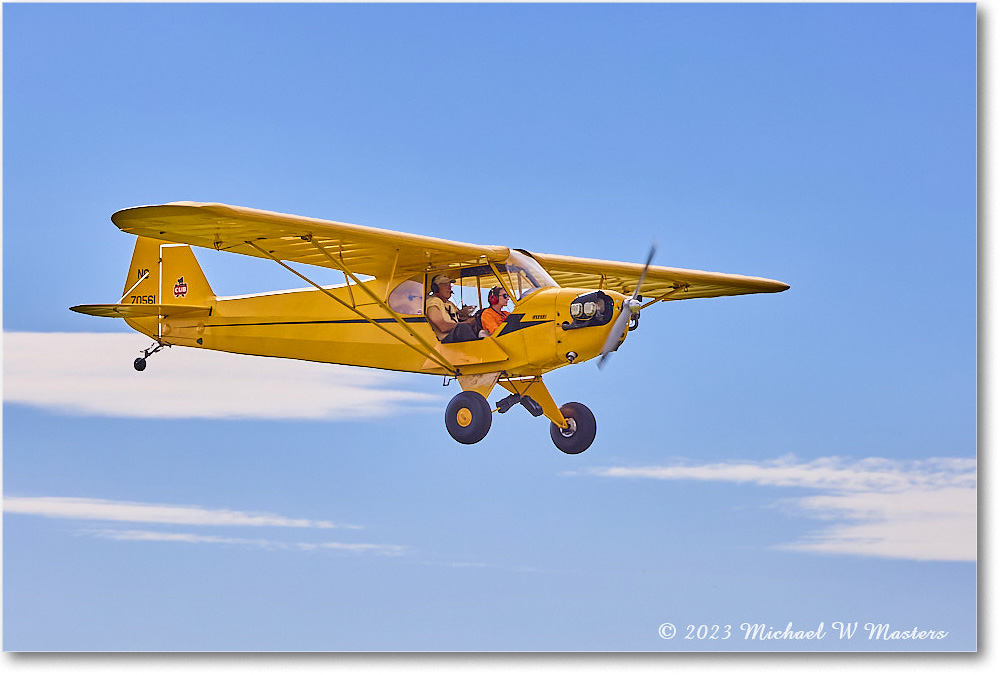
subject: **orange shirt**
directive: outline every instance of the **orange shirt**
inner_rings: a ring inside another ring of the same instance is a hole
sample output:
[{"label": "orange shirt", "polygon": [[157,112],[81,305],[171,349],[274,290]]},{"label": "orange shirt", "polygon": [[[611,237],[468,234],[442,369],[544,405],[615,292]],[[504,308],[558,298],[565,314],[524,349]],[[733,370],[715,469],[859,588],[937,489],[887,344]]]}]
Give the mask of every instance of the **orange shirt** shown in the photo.
[{"label": "orange shirt", "polygon": [[483,329],[492,335],[496,329],[506,318],[510,313],[503,310],[498,311],[492,307],[488,307],[481,315],[481,322]]}]

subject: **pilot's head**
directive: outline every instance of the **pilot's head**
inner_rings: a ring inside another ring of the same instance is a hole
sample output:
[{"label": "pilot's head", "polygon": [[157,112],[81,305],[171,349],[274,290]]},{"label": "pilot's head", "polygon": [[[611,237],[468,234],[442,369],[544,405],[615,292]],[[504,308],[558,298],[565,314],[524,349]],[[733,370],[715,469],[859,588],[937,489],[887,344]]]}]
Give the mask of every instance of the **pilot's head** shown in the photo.
[{"label": "pilot's head", "polygon": [[509,298],[506,291],[501,286],[495,286],[489,290],[488,301],[490,306],[499,309],[503,308],[507,305]]},{"label": "pilot's head", "polygon": [[434,276],[431,282],[431,290],[432,294],[436,295],[446,300],[450,298],[452,294],[451,285],[455,280],[445,273]]}]

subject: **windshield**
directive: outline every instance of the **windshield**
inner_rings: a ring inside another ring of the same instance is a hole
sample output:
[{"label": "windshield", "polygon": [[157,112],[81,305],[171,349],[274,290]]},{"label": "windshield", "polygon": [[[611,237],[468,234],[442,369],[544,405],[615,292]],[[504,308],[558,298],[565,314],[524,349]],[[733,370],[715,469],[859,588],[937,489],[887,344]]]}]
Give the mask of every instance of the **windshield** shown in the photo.
[{"label": "windshield", "polygon": [[511,291],[516,294],[517,299],[521,299],[540,288],[559,286],[537,261],[525,254],[512,250],[505,263],[499,269],[507,274]]}]

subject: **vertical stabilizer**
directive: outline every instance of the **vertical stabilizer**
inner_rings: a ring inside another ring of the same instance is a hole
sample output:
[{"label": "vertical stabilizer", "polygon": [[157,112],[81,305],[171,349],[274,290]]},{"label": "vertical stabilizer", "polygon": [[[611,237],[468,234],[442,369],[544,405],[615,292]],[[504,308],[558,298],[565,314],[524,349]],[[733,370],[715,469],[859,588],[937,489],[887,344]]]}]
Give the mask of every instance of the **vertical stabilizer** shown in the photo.
[{"label": "vertical stabilizer", "polygon": [[121,304],[159,304],[159,247],[166,242],[144,237],[138,237],[134,249],[129,271],[125,283]]}]

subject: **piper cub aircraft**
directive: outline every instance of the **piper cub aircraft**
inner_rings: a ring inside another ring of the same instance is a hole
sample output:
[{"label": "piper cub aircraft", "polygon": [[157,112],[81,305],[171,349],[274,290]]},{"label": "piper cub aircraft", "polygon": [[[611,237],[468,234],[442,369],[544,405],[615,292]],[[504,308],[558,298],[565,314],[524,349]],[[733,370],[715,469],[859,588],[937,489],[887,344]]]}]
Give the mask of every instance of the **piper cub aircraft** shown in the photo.
[{"label": "piper cub aircraft", "polygon": [[[640,311],[653,304],[684,299],[785,291],[789,285],[763,278],[652,266],[652,249],[645,265],[536,253],[499,246],[476,245],[387,230],[218,204],[178,202],[163,205],[129,208],[112,214],[113,224],[137,238],[121,301],[114,304],[80,305],[70,309],[88,315],[123,318],[130,327],[156,341],[134,361],[135,370],[145,370],[147,358],[164,347],[175,346],[439,375],[458,382],[462,390],[448,404],[445,417],[447,432],[460,443],[475,444],[488,434],[494,413],[506,413],[515,403],[550,421],[550,438],[563,453],[576,454],[589,448],[598,429],[591,410],[577,402],[557,406],[542,380],[544,374],[560,367],[608,357],[638,325]],[[191,245],[269,259],[310,284],[309,288],[235,297],[216,297],[194,255]],[[428,299],[448,295],[462,302],[469,298],[485,308],[484,293],[514,303],[509,314],[492,332],[480,331],[466,341],[442,342],[428,320]],[[326,267],[344,274],[343,285],[319,285],[288,263]],[[492,405],[487,400],[497,385],[510,394]]]}]

